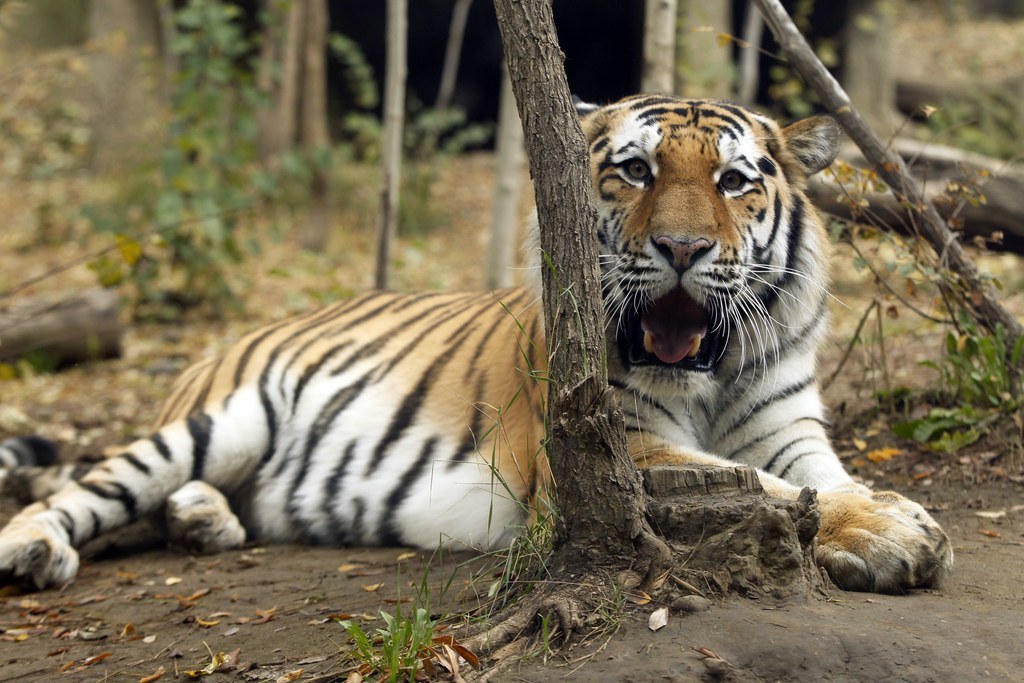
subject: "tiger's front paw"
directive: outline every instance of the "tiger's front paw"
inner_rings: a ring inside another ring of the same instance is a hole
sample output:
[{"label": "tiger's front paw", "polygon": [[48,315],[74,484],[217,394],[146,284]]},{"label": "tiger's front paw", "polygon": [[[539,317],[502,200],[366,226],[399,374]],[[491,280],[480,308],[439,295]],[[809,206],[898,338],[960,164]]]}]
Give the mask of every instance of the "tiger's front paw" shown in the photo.
[{"label": "tiger's front paw", "polygon": [[0,584],[17,583],[29,583],[39,590],[64,583],[75,576],[79,567],[79,557],[77,551],[54,529],[44,522],[18,516],[0,534]]},{"label": "tiger's front paw", "polygon": [[241,547],[246,541],[246,531],[232,510],[225,496],[213,486],[201,481],[191,481],[169,497],[166,507],[166,515],[169,540],[199,554],[212,554]]},{"label": "tiger's front paw", "polygon": [[821,522],[817,540],[816,561],[837,585],[846,590],[898,593],[906,589],[938,586],[952,570],[953,552],[949,537],[920,505],[894,492],[873,492],[858,484],[818,494]]}]

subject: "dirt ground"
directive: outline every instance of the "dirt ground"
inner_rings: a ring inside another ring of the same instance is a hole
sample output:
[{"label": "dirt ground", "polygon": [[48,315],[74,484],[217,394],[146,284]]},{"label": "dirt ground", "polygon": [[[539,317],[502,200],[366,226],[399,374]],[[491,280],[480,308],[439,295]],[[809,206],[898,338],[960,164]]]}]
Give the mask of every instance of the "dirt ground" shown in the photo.
[{"label": "dirt ground", "polygon": [[[178,551],[158,550],[86,564],[75,582],[64,589],[0,598],[0,681],[135,681],[165,670],[165,680],[182,680],[209,665],[214,654],[238,651],[236,666],[207,680],[273,681],[302,669],[300,681],[341,680],[355,666],[347,659],[348,639],[336,618],[358,619],[369,629],[383,626],[377,610],[409,609],[422,594],[426,566],[430,565],[430,610],[443,614],[471,610],[493,579],[493,566],[466,556],[436,558],[402,549],[339,549],[268,545],[198,559]],[[736,598],[713,598],[711,610],[695,615],[671,611],[667,627],[652,633],[646,620],[659,603],[624,607],[617,627],[548,655],[538,642],[526,657],[510,657],[489,666],[489,680],[683,681],[730,676],[737,680],[1019,680],[1024,658],[1020,648],[1024,624],[1024,589],[1019,578],[1024,555],[1024,495],[1019,484],[908,490],[931,509],[953,539],[957,565],[951,581],[940,590],[890,596],[833,591],[825,598],[779,602]],[[466,623],[456,620],[448,632],[458,637]],[[995,518],[977,513],[1006,513]]]}]

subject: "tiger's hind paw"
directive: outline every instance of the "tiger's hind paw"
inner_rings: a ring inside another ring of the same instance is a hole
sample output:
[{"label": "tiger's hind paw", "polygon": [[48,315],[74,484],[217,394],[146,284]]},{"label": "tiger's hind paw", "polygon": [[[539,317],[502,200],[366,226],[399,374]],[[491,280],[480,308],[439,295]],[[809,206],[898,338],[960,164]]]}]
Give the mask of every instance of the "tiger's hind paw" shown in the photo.
[{"label": "tiger's hind paw", "polygon": [[910,588],[937,587],[950,574],[953,563],[953,551],[948,537],[922,506],[894,492],[872,492],[861,486],[851,486],[818,494],[821,523],[817,539],[816,561],[837,585],[846,590],[898,593]]},{"label": "tiger's hind paw", "polygon": [[246,531],[232,510],[223,494],[215,488],[201,481],[191,481],[169,497],[166,506],[167,527],[169,540],[199,554],[211,554],[241,547],[246,539]]},{"label": "tiger's hind paw", "polygon": [[79,567],[79,557],[77,551],[45,523],[30,519],[20,519],[16,516],[0,534],[0,584],[27,583],[39,590],[65,583],[76,575]]}]

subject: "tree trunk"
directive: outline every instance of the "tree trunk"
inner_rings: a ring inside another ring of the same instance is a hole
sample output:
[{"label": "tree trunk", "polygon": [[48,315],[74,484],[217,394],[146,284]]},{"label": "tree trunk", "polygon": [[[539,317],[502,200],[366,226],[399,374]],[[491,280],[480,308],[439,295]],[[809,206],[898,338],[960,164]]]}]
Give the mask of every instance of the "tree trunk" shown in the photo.
[{"label": "tree trunk", "polygon": [[499,104],[499,114],[496,145],[496,183],[492,214],[491,236],[488,251],[486,282],[488,288],[496,289],[512,286],[513,280],[511,268],[514,262],[516,251],[521,189],[521,176],[524,157],[524,142],[522,126],[506,65],[503,70]]},{"label": "tree trunk", "polygon": [[[260,64],[257,81],[260,90],[267,94],[272,106],[258,114],[260,130],[260,154],[266,161],[296,147],[302,149],[312,164],[314,150],[327,148],[330,143],[327,121],[327,80],[325,55],[329,25],[327,0],[305,0],[286,5],[276,2],[267,2],[267,17],[263,29]],[[328,169],[314,162],[309,213],[300,235],[300,243],[304,249],[323,250],[329,236],[330,188]]]},{"label": "tree trunk", "polygon": [[837,119],[881,177],[900,200],[900,205],[908,208],[910,222],[933,247],[942,266],[949,269],[950,292],[978,323],[989,329],[1001,324],[1007,332],[1008,351],[1024,333],[1021,322],[1001,304],[993,287],[981,277],[974,263],[933,205],[926,199],[909,173],[903,160],[872,131],[850,101],[849,97],[820,62],[778,0],[754,0],[787,57]]},{"label": "tree trunk", "polygon": [[329,148],[330,142],[327,121],[327,79],[325,55],[328,35],[329,19],[327,0],[315,0],[307,3],[303,42],[305,47],[303,59],[301,109],[300,143],[313,164],[313,174],[311,192],[311,205],[301,240],[302,248],[318,252],[325,247],[330,233],[330,211],[331,201],[328,168],[314,160],[314,151]]},{"label": "tree trunk", "polygon": [[93,164],[99,171],[109,171],[125,164],[134,166],[153,151],[151,143],[153,132],[146,124],[153,125],[158,118],[161,92],[157,87],[147,87],[153,71],[157,71],[157,59],[147,62],[145,55],[160,55],[161,32],[157,3],[150,0],[93,0],[89,5],[88,38],[105,48],[89,53],[86,58],[91,86],[83,95],[87,105],[93,137]]},{"label": "tree trunk", "polygon": [[544,314],[549,360],[548,412],[550,425],[549,457],[557,491],[556,551],[552,567],[593,567],[595,556],[609,563],[631,563],[639,552],[649,561],[667,547],[658,544],[645,519],[642,481],[627,451],[622,413],[612,405],[606,383],[604,327],[595,230],[597,214],[593,206],[588,151],[571,99],[548,0],[494,0],[513,89],[524,128],[531,173],[534,180],[542,247],[550,266],[543,268]]},{"label": "tree trunk", "polygon": [[407,0],[387,0],[387,47],[383,133],[381,209],[379,223],[375,286],[379,289],[389,288],[392,246],[397,230],[401,173],[401,148],[404,120],[404,98],[407,68]]},{"label": "tree trunk", "polygon": [[298,118],[301,77],[301,43],[307,2],[295,2],[286,7],[278,3],[270,2],[267,8],[268,13],[264,28],[258,84],[263,92],[267,93],[271,106],[259,114],[261,155],[266,159],[280,154],[295,144]]},{"label": "tree trunk", "polygon": [[884,138],[888,138],[896,130],[895,80],[890,67],[890,18],[882,0],[851,0],[848,9],[848,16],[844,29],[843,73],[846,89],[852,101],[870,126]]},{"label": "tree trunk", "polygon": [[118,317],[118,297],[116,291],[103,289],[89,289],[69,298],[55,300],[51,297],[30,297],[17,302],[0,312],[0,361],[7,362],[36,353],[41,362],[52,363],[55,367],[69,364],[119,356],[121,352],[121,338],[122,330]]},{"label": "tree trunk", "polygon": [[733,63],[730,45],[722,45],[718,40],[718,34],[731,34],[731,3],[720,0],[681,0],[679,8],[676,91],[687,96],[727,99],[733,94]]},{"label": "tree trunk", "polygon": [[641,88],[643,92],[658,93],[673,93],[675,89],[674,79],[675,65],[675,42],[677,7],[677,0],[646,0],[645,5],[644,40],[644,62]]},{"label": "tree trunk", "polygon": [[434,107],[437,111],[447,109],[450,105],[456,83],[462,48],[468,14],[473,0],[455,0],[449,32],[444,61],[438,92]]},{"label": "tree trunk", "polygon": [[743,33],[741,38],[736,91],[737,100],[744,105],[751,107],[755,107],[759,80],[760,49],[763,35],[764,23],[760,14],[753,5],[748,4],[744,21]]}]

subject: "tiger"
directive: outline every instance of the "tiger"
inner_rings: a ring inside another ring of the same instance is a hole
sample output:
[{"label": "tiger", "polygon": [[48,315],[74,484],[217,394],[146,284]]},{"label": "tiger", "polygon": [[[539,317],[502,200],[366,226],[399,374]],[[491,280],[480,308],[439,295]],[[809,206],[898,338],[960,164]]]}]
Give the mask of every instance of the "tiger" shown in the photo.
[{"label": "tiger", "polygon": [[[218,358],[203,360],[182,373],[151,431],[46,498],[28,505],[0,531],[0,572],[4,580],[42,589],[63,584],[76,576],[83,544],[148,515],[166,512],[168,536],[199,552],[219,552],[253,542],[472,548],[481,551],[508,546],[557,491],[545,452],[546,355],[539,272],[541,260],[535,238],[525,285],[491,292],[370,292],[257,329],[237,341]],[[835,118],[820,114],[783,126],[764,114],[729,102],[640,94],[606,105],[576,102],[579,122],[588,145],[597,224],[609,386],[624,416],[630,455],[640,469],[668,463],[755,467],[767,494],[794,500],[805,486],[817,490],[820,515],[815,560],[842,589],[893,593],[941,584],[953,567],[950,539],[923,507],[894,492],[871,490],[848,475],[832,446],[815,363],[828,329],[830,240],[806,193],[807,178],[832,164],[841,136]],[[15,438],[0,450],[32,446]]]}]

